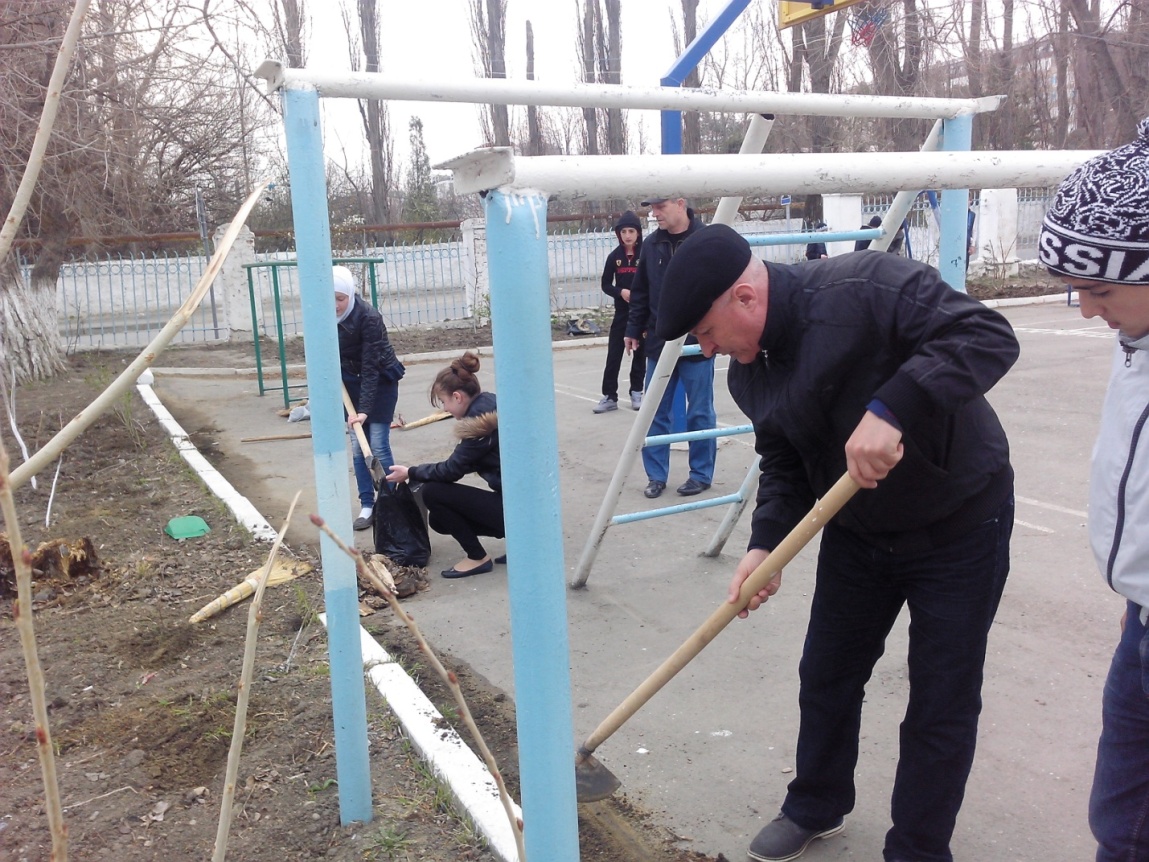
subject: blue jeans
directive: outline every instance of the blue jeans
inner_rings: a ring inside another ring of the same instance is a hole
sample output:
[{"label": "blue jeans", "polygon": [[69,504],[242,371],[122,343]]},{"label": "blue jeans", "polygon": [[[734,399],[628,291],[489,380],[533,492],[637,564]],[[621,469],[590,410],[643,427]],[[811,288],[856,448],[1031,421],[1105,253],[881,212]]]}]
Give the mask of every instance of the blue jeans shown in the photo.
[{"label": "blue jeans", "polygon": [[1012,496],[994,517],[947,545],[922,552],[895,554],[882,551],[832,523],[826,527],[820,550],[810,620],[800,664],[800,720],[795,777],[781,810],[801,827],[822,829],[838,823],[855,805],[854,773],[858,755],[862,704],[866,685],[903,604],[910,610],[908,658],[909,701],[900,730],[900,753],[891,802],[892,824],[885,841],[884,858],[934,862],[952,862],[949,843],[974,757],[987,638],[1009,570],[1009,545],[1014,516]]},{"label": "blue jeans", "polygon": [[1089,807],[1089,824],[1098,842],[1096,862],[1147,862],[1149,858],[1149,635],[1139,619],[1140,607],[1130,601],[1125,627],[1113,657],[1103,694],[1102,728]]},{"label": "blue jeans", "polygon": [[[714,429],[716,425],[713,388],[714,358],[703,361],[679,360],[674,367],[661,400],[651,421],[648,436],[670,434],[672,425],[672,405],[676,386],[681,380],[687,399],[687,431]],[[689,477],[708,485],[713,481],[717,445],[715,437],[689,442]],[[670,463],[670,445],[643,447],[642,457],[647,479],[667,483]],[[657,363],[657,357],[648,357],[645,386],[647,392]]]},{"label": "blue jeans", "polygon": [[[389,441],[390,431],[398,396],[398,384],[393,382],[380,381],[376,396],[377,402],[372,410],[375,416],[386,416],[385,420],[367,420],[362,427],[371,451],[383,467],[385,471],[395,463]],[[358,436],[352,431],[352,445],[353,465],[361,507],[373,507],[375,499],[375,487],[364,457],[360,450]]]}]

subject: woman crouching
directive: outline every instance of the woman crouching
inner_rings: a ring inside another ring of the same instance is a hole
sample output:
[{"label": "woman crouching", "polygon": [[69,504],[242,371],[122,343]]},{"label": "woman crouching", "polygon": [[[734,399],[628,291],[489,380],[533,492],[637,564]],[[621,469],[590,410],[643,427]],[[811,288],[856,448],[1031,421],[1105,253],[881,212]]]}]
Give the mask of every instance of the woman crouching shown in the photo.
[{"label": "woman crouching", "polygon": [[[461,546],[467,557],[441,573],[444,578],[460,578],[492,571],[493,563],[478,536],[505,537],[502,496],[496,401],[495,394],[482,391],[476,375],[481,363],[476,353],[468,352],[438,374],[430,389],[431,404],[448,412],[459,423],[455,431],[459,441],[448,460],[414,466],[393,465],[386,478],[391,482],[413,481],[422,483],[422,500],[428,511],[430,527],[439,533],[452,535]],[[475,472],[487,483],[491,490],[458,483],[461,478]],[[496,561],[505,563],[505,556]]]}]

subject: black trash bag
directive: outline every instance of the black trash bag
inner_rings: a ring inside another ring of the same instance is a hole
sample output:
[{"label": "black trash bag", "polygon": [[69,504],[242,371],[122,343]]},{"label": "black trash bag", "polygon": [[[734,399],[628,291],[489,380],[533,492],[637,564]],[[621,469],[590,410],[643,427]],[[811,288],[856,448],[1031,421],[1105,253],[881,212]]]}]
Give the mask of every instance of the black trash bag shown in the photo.
[{"label": "black trash bag", "polygon": [[373,533],[375,552],[384,555],[400,566],[423,567],[427,565],[430,555],[430,540],[426,524],[412,491],[407,482],[393,485],[383,481],[378,491],[374,506],[374,528]]},{"label": "black trash bag", "polygon": [[568,319],[568,323],[567,334],[571,336],[594,335],[601,335],[601,330],[594,321],[587,318],[581,319]]}]

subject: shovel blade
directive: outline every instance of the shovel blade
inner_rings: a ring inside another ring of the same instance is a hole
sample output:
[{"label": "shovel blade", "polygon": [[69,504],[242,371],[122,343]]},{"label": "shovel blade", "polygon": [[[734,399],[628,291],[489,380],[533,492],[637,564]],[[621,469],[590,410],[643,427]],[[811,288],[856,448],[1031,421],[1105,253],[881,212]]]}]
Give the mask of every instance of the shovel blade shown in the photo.
[{"label": "shovel blade", "polygon": [[576,798],[579,803],[600,801],[609,797],[621,786],[621,781],[591,754],[579,752],[576,756],[575,767],[576,789]]}]

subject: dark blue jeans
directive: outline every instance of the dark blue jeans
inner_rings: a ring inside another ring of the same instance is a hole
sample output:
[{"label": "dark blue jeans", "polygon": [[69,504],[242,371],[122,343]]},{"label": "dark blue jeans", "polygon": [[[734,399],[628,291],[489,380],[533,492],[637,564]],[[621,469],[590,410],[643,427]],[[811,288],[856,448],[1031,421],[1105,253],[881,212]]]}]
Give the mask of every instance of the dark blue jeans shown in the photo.
[{"label": "dark blue jeans", "polygon": [[1102,728],[1089,810],[1090,827],[1098,843],[1097,862],[1147,862],[1149,858],[1149,635],[1139,619],[1140,607],[1130,602],[1125,627],[1113,658],[1103,693]]},{"label": "dark blue jeans", "polygon": [[809,625],[800,666],[800,720],[795,777],[781,810],[803,828],[824,828],[837,823],[855,804],[854,772],[858,756],[861,713],[865,687],[903,605],[909,605],[909,702],[900,730],[900,752],[891,802],[892,827],[887,834],[883,858],[935,862],[950,862],[949,842],[974,756],[987,640],[1009,570],[1009,546],[1014,514],[1012,497],[995,516],[944,547],[913,554],[894,554],[879,550],[832,523],[825,528],[820,550]]},{"label": "dark blue jeans", "polygon": [[[362,428],[372,453],[382,465],[385,472],[395,463],[390,444],[390,428],[397,404],[398,382],[381,380],[378,385],[375,404],[367,421],[363,423]],[[357,435],[351,432],[351,441],[354,473],[360,505],[366,508],[373,507],[375,499],[375,486],[364,456],[360,449]],[[358,408],[359,400],[359,387],[344,381],[353,402]]]}]

